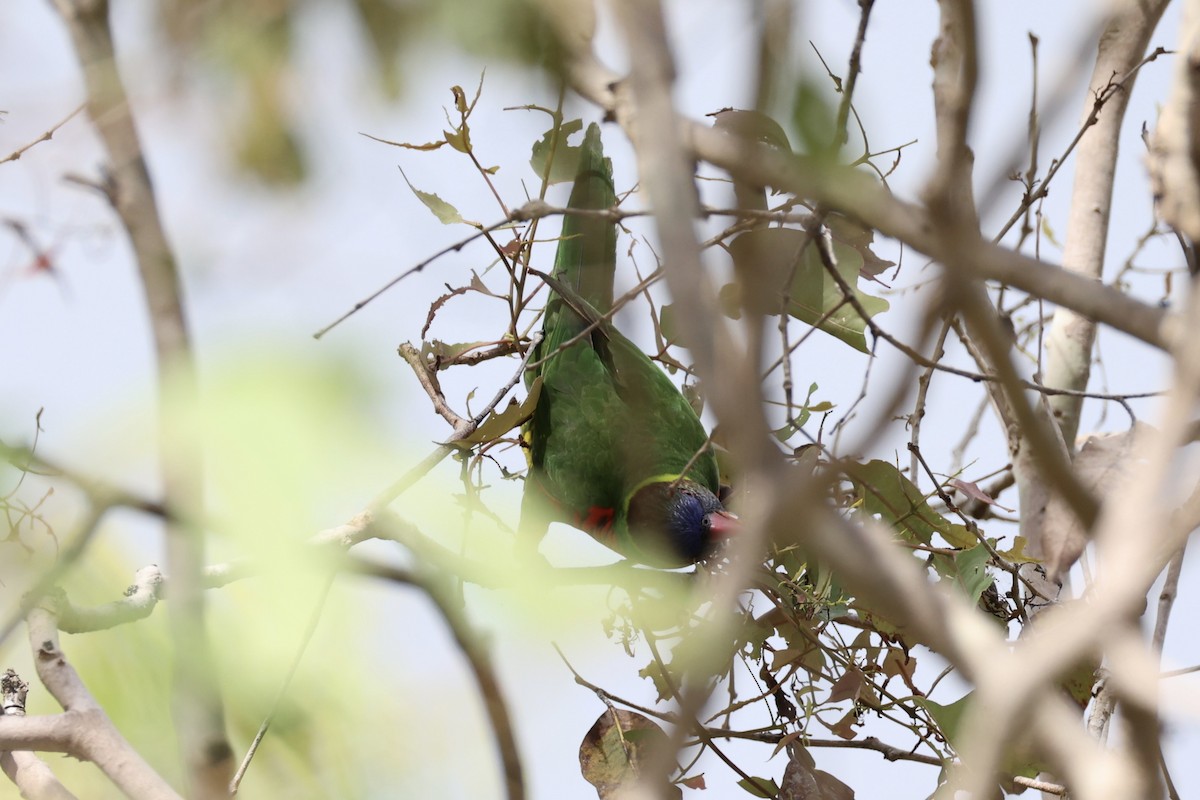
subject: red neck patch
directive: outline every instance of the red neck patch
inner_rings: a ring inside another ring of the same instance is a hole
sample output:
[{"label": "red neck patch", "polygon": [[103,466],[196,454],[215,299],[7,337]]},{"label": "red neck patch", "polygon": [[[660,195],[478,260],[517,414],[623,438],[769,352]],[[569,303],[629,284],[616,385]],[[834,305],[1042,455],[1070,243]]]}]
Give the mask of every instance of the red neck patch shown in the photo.
[{"label": "red neck patch", "polygon": [[579,517],[579,526],[598,538],[611,539],[612,528],[615,517],[615,509],[594,506],[588,509],[587,515]]}]

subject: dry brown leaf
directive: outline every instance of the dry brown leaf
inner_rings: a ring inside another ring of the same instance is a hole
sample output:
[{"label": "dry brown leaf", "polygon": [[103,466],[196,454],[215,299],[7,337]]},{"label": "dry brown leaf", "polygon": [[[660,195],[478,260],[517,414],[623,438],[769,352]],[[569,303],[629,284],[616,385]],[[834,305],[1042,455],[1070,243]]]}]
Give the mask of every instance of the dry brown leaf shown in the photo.
[{"label": "dry brown leaf", "polygon": [[[1147,425],[1139,423],[1125,431],[1090,435],[1084,438],[1072,465],[1081,484],[1095,496],[1102,500],[1111,494],[1129,475],[1139,460],[1138,453],[1147,437],[1153,435],[1154,429]],[[1048,581],[1057,582],[1080,556],[1088,541],[1087,535],[1068,505],[1056,495],[1050,501],[1045,516],[1040,556]]]},{"label": "dry brown leaf", "polygon": [[815,768],[811,756],[804,751],[795,755],[788,765],[783,776],[778,796],[779,800],[853,800],[855,796],[854,791],[847,785],[831,774]]}]

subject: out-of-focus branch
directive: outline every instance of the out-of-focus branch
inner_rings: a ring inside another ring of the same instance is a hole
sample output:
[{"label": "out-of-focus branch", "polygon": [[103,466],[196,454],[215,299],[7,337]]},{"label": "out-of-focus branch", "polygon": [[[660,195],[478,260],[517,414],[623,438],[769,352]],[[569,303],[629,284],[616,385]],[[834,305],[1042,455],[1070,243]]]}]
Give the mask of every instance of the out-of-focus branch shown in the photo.
[{"label": "out-of-focus branch", "polygon": [[[90,508],[68,540],[68,544],[54,564],[27,592],[19,605],[8,618],[0,622],[0,642],[4,642],[28,612],[74,565],[85,552],[103,517],[112,507],[126,507],[164,518],[169,516],[168,511],[162,504],[130,493],[101,481],[63,468],[35,454],[32,449],[10,446],[0,441],[0,456],[19,470],[36,472],[41,475],[61,478],[73,484],[87,496]],[[119,603],[120,609],[112,606],[101,615],[107,617],[111,615],[118,619],[110,624],[118,624],[148,615],[153,607],[153,601],[146,607],[144,603],[149,595],[143,592],[135,592]],[[80,622],[85,627],[75,629],[63,628],[68,632],[94,628],[86,627],[90,623]],[[73,616],[67,612],[65,625],[75,624]],[[101,624],[96,627],[109,627],[110,625]]]},{"label": "out-of-focus branch", "polygon": [[974,8],[971,0],[940,0],[940,30],[931,55],[937,136],[937,155],[933,174],[925,190],[925,199],[935,216],[950,215],[949,228],[961,227],[966,230],[978,231],[972,183],[973,155],[967,142],[967,134],[977,82],[978,60]]},{"label": "out-of-focus branch", "polygon": [[[839,211],[888,236],[896,238],[921,253],[943,262],[952,255],[942,227],[925,208],[894,197],[867,174],[849,168],[829,165],[803,156],[791,156],[766,145],[748,145],[718,130],[696,123],[685,131],[697,156],[750,182],[757,182],[815,199],[823,205]],[[1163,350],[1182,333],[1178,316],[1148,303],[1141,302],[1113,288],[995,244],[981,241],[972,251],[971,263],[980,278],[1007,284],[1060,305],[1069,307]]]},{"label": "out-of-focus branch", "polygon": [[[20,791],[23,798],[30,800],[75,800],[75,796],[63,786],[51,770],[47,763],[30,750],[10,749],[0,746],[0,768]],[[8,669],[0,678],[0,694],[2,701],[0,716],[25,718],[25,703],[29,686],[13,669]]]},{"label": "out-of-focus branch", "polygon": [[64,710],[62,714],[46,717],[0,717],[0,747],[6,748],[62,752],[93,763],[124,793],[135,800],[180,800],[180,796],[150,766],[120,733],[83,683],[60,648],[55,597],[47,596],[39,607],[31,610],[27,618],[30,645],[34,653],[36,670],[42,683]]},{"label": "out-of-focus branch", "polygon": [[[1001,380],[986,387],[1009,438],[1009,447],[1023,491],[1035,491],[1045,498],[1055,498],[1063,507],[1056,519],[1060,527],[1072,530],[1087,529],[1095,518],[1097,504],[1072,472],[1068,450],[1043,403],[1031,404],[1012,360],[1012,339],[1004,334],[997,312],[972,267],[971,255],[981,238],[973,201],[972,158],[966,139],[971,104],[975,93],[977,46],[972,4],[961,0],[941,0],[942,25],[931,62],[934,68],[933,92],[938,125],[938,161],[924,195],[931,215],[941,221],[941,233],[950,257],[945,259],[947,299],[961,315],[970,334],[968,349],[984,371],[995,373]],[[1039,594],[1056,597],[1059,574],[1078,556],[1082,534],[1070,538],[1071,546],[1047,547],[1035,553],[1045,561],[1043,572],[1029,571],[1025,580],[1035,581]],[[1036,541],[1028,529],[1043,526],[1044,517],[1022,513],[1022,533]],[[1023,493],[1022,510],[1029,508]]]},{"label": "out-of-focus branch", "polygon": [[[948,248],[941,234],[941,227],[926,209],[895,197],[866,173],[802,156],[795,156],[766,145],[747,143],[697,121],[681,121],[680,140],[693,156],[725,170],[748,183],[780,189],[815,200],[825,207],[838,211],[941,262]],[[1118,290],[990,242],[982,242],[972,251],[972,265],[981,278],[1007,284],[1110,326],[1163,350],[1182,333],[1177,315],[1149,303],[1140,302]],[[569,77],[575,90],[613,116],[629,132],[635,124],[627,92],[618,92],[618,76],[600,64],[590,52],[573,60]]]},{"label": "out-of-focus branch", "polygon": [[[1156,0],[1151,3],[1121,2],[1099,35],[1091,95],[1085,105],[1083,130],[1076,153],[1075,184],[1071,203],[1063,259],[1063,274],[1078,275],[1098,283],[1102,270],[1119,136],[1129,96],[1150,35],[1166,2]],[[1043,562],[1043,569],[1025,568],[1024,573],[1032,580],[1042,580],[1048,592],[1079,556],[1086,542],[1086,522],[1082,526],[1063,508],[1062,498],[1051,492],[1052,484],[1045,480],[1045,471],[1031,457],[1038,449],[1029,429],[1021,428],[1013,459],[1021,506],[1021,533],[1027,540],[1029,553]],[[1051,329],[1046,338],[1044,383],[1049,387],[1079,390],[1087,387],[1098,318],[1079,309],[1060,305],[1055,312]],[[1050,409],[1068,456],[1073,452],[1083,398],[1076,396],[1047,396],[1040,407]],[[1099,97],[1105,97],[1101,113]]]},{"label": "out-of-focus branch", "polygon": [[32,448],[9,445],[0,440],[0,457],[19,470],[54,478],[60,478],[74,485],[85,494],[93,505],[106,506],[121,506],[156,516],[167,517],[169,512],[160,502],[135,494],[91,476],[85,475],[40,456]]},{"label": "out-of-focus branch", "polygon": [[1160,654],[1165,642],[1167,629],[1170,616],[1178,591],[1178,586],[1183,564],[1186,547],[1186,540],[1184,545],[1172,556],[1159,596],[1152,638],[1152,645]]},{"label": "out-of-focus branch", "polygon": [[59,581],[81,556],[94,536],[101,520],[110,506],[102,505],[92,507],[78,524],[75,532],[71,535],[69,543],[53,566],[48,569],[23,596],[10,616],[0,624],[0,642],[4,641],[16,628],[29,612]]},{"label": "out-of-focus branch", "polygon": [[[1149,437],[1139,469],[1109,496],[1095,533],[1099,563],[1096,580],[1083,597],[1044,612],[1013,653],[1022,661],[1011,672],[1024,677],[1007,681],[1002,709],[969,710],[964,720],[964,737],[981,742],[993,740],[1013,710],[1032,703],[1046,677],[1065,673],[1079,657],[1093,652],[1138,615],[1151,584],[1195,528],[1197,521],[1191,499],[1178,512],[1170,513],[1169,487],[1176,486],[1176,456],[1180,447],[1190,439],[1191,412],[1200,393],[1200,341],[1184,338],[1175,354],[1176,381],[1165,402],[1157,436]],[[1154,695],[1139,697],[1139,686],[1153,687],[1157,664],[1139,643],[1110,649],[1112,678],[1121,682],[1120,698],[1137,701],[1140,710],[1153,707]],[[1145,774],[1146,758],[1139,750],[1143,771],[1139,772],[1122,751],[1108,751],[1107,777],[1119,770],[1129,789],[1095,796],[1152,796],[1157,774]],[[1186,325],[1200,325],[1200,293],[1194,283],[1186,303]],[[1088,784],[1096,784],[1093,773],[1075,765]],[[1072,771],[1063,773],[1080,797],[1086,796],[1072,781]],[[1130,535],[1131,530],[1153,532],[1149,535]]]},{"label": "out-of-focus branch", "polygon": [[[661,5],[657,0],[620,0],[614,4],[618,24],[632,58],[628,82],[618,90],[627,111],[624,124],[636,151],[640,181],[655,211],[654,219],[662,254],[662,270],[674,300],[685,312],[679,315],[682,339],[688,345],[697,373],[707,388],[706,395],[730,441],[732,456],[739,462],[744,490],[755,497],[755,503],[748,509],[727,570],[693,588],[711,601],[710,619],[694,632],[697,653],[702,655],[682,682],[679,702],[681,719],[694,719],[712,691],[711,674],[720,669],[728,655],[723,645],[736,622],[735,598],[748,584],[767,537],[766,515],[776,502],[771,476],[783,467],[777,452],[767,445],[771,438],[763,415],[758,375],[761,352],[746,352],[718,310],[716,293],[703,268],[700,246],[693,223],[699,211],[692,156],[687,145],[687,124],[677,113],[670,98],[674,71]],[[686,726],[679,726],[661,747],[656,747],[640,775],[635,793],[651,797],[664,787],[686,736]],[[756,331],[746,338],[759,343]]]},{"label": "out-of-focus branch", "polygon": [[[1115,4],[1099,39],[1089,95],[1099,95],[1116,78],[1129,75],[1121,89],[1108,100],[1101,114],[1079,144],[1075,159],[1075,175],[1063,253],[1063,269],[1094,281],[1101,278],[1108,233],[1120,133],[1136,77],[1135,68],[1144,57],[1148,42],[1169,0],[1124,0]],[[1082,389],[1088,384],[1097,321],[1076,308],[1058,307],[1046,343],[1045,381],[1049,386]],[[1082,399],[1063,396],[1048,400],[1067,443],[1072,446],[1077,432]],[[1093,96],[1088,97],[1083,114],[1084,119],[1091,119]]]},{"label": "out-of-focus branch", "polygon": [[506,700],[488,655],[481,642],[481,635],[471,627],[457,603],[434,578],[402,568],[363,561],[349,562],[358,572],[422,589],[442,616],[473,673],[496,739],[502,763],[508,800],[522,800],[525,796],[524,773]]},{"label": "out-of-focus branch", "polygon": [[[54,0],[81,64],[87,94],[86,107],[109,159],[105,191],[129,237],[136,260],[152,331],[158,378],[158,441],[164,505],[199,518],[203,502],[203,461],[196,431],[187,425],[170,426],[169,418],[182,406],[195,402],[196,380],[178,270],[159,215],[154,189],[117,62],[109,19],[109,4],[103,0]],[[232,769],[232,751],[226,738],[224,715],[205,629],[205,603],[202,577],[205,549],[203,529],[166,524],[166,553],[173,584],[170,629],[174,650],[173,708],[188,775],[188,794],[201,800],[224,797]]]},{"label": "out-of-focus branch", "polygon": [[1200,61],[1200,3],[1184,2],[1180,24],[1179,45],[1171,93],[1160,114],[1151,143],[1149,166],[1160,213],[1165,221],[1193,242],[1200,242],[1200,72],[1195,68]]}]

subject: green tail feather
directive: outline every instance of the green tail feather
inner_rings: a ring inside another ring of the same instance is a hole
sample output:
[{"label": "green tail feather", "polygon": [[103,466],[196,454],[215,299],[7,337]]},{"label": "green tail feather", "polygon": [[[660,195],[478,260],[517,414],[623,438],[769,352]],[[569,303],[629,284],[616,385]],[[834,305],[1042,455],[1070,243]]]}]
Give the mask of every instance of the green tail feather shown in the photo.
[{"label": "green tail feather", "polygon": [[[617,231],[613,222],[598,216],[584,216],[567,214],[564,220],[553,276],[574,291],[593,308],[603,314],[612,308],[614,297],[615,258]],[[579,168],[569,201],[569,208],[596,210],[611,209],[616,203],[611,161],[604,154],[599,125],[593,123],[588,126],[581,148]]]}]

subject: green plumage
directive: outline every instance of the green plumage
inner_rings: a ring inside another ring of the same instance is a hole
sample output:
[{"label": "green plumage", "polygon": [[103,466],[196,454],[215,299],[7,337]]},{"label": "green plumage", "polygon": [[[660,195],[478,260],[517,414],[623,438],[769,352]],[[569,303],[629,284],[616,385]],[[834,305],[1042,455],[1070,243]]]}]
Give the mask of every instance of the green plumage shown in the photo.
[{"label": "green plumage", "polygon": [[[708,554],[708,522],[695,532],[672,521],[689,509],[675,509],[682,495],[707,498],[695,525],[717,504],[718,472],[714,456],[706,448],[707,436],[693,408],[661,370],[603,316],[612,309],[617,226],[598,216],[567,215],[564,219],[543,326],[543,338],[533,359],[545,361],[526,378],[542,377],[541,395],[528,427],[531,466],[523,508],[523,527],[535,527],[539,538],[547,521],[559,520],[580,527],[621,554],[636,561],[657,566],[682,566]],[[604,157],[599,127],[593,123],[585,133],[579,169],[570,199],[570,208],[599,210],[615,207],[611,162]],[[592,330],[570,346],[563,346],[594,325]]]}]

